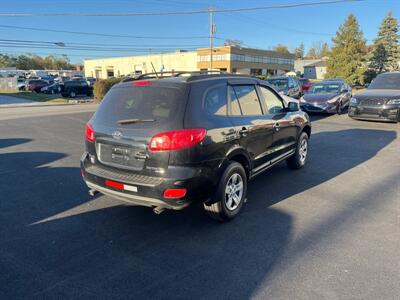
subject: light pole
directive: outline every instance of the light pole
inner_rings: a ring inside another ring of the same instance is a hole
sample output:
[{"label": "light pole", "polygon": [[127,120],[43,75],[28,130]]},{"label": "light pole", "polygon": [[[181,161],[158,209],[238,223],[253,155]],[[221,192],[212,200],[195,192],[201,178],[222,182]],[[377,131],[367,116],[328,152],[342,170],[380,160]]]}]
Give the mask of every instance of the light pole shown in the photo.
[{"label": "light pole", "polygon": [[210,72],[213,68],[213,41],[215,30],[215,26],[213,18],[214,7],[209,7],[208,9],[210,21]]}]

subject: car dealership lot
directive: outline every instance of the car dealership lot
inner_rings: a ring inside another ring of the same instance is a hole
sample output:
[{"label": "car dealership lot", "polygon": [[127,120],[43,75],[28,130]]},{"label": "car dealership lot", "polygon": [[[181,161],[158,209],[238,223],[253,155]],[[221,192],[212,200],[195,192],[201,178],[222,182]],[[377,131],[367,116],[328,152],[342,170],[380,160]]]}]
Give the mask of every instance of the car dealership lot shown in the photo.
[{"label": "car dealership lot", "polygon": [[209,219],[196,206],[181,212],[167,211],[160,215],[154,215],[151,209],[130,206],[104,196],[90,197],[80,177],[79,160],[83,150],[83,127],[94,109],[89,106],[60,106],[25,113],[15,110],[0,110],[0,298],[164,298],[220,298],[360,299],[396,299],[400,293],[400,250],[399,205],[400,193],[399,124],[354,121],[346,116],[314,116],[309,163],[304,169],[292,172],[283,164],[256,178],[249,186],[248,201],[239,217],[231,222],[220,224]]}]

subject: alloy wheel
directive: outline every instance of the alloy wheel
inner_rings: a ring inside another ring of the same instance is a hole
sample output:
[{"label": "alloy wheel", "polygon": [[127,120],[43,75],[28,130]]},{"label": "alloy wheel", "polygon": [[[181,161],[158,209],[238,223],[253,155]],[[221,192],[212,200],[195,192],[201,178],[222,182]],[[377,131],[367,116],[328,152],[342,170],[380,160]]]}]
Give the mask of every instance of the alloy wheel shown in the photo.
[{"label": "alloy wheel", "polygon": [[236,209],[239,205],[242,200],[243,194],[243,179],[241,175],[237,173],[234,173],[229,179],[227,182],[225,190],[225,203],[228,210],[232,211]]},{"label": "alloy wheel", "polygon": [[306,159],[308,150],[308,144],[306,139],[303,139],[300,144],[299,155],[300,156],[299,158],[302,163],[304,163]]}]

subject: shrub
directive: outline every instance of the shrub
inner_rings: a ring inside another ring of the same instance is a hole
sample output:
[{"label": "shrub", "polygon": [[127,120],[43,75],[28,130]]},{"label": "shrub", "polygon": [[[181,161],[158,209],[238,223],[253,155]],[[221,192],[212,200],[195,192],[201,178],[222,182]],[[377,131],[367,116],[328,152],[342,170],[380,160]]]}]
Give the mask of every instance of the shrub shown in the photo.
[{"label": "shrub", "polygon": [[112,86],[118,83],[125,78],[112,78],[110,79],[98,79],[94,85],[94,89],[93,91],[96,103],[100,103],[104,97],[107,92],[109,91]]}]

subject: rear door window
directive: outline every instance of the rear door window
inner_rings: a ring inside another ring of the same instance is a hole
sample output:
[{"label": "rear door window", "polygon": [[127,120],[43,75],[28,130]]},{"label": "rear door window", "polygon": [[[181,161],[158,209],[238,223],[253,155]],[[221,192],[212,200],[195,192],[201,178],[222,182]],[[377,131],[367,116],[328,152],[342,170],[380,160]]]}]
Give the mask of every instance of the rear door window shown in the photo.
[{"label": "rear door window", "polygon": [[179,110],[180,106],[183,105],[184,89],[172,87],[156,87],[152,86],[136,87],[128,87],[116,87],[110,90],[106,95],[98,109],[95,116],[96,120],[105,125],[115,126],[118,121],[130,119],[153,120],[157,123],[167,122],[173,119]]},{"label": "rear door window", "polygon": [[226,85],[218,85],[220,86],[213,87],[207,91],[206,91],[204,99],[204,109],[208,114],[215,115],[226,115],[227,113],[227,94]]},{"label": "rear door window", "polygon": [[262,112],[261,105],[258,98],[254,85],[240,85],[236,86],[232,86],[239,104],[242,115],[246,116],[261,115],[262,115]]}]

